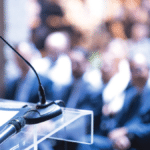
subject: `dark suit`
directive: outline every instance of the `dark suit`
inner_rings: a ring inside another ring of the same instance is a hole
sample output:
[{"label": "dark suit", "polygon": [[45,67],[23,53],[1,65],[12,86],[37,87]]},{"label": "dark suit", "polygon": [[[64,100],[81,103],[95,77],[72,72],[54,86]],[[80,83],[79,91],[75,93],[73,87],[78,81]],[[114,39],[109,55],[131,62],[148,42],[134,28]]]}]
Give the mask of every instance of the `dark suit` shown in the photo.
[{"label": "dark suit", "polygon": [[[30,80],[31,80],[30,84],[29,88],[30,87],[28,94],[29,94],[28,97],[27,103],[28,102],[36,103],[39,102],[38,88],[39,88],[38,80],[37,80],[36,76],[32,76]],[[6,85],[5,98],[6,99],[16,100],[15,99],[16,92],[18,88],[23,88],[19,86],[19,78],[9,81]],[[40,81],[41,79],[42,86],[43,86],[45,90],[46,98],[50,100],[54,98],[53,97],[52,84],[53,84],[52,81],[47,78],[43,76],[39,75]],[[19,101],[21,101],[20,98]]]},{"label": "dark suit", "polygon": [[94,111],[94,113],[98,112],[101,108],[102,104],[101,101],[95,98],[96,97],[96,93],[92,88],[91,84],[87,83],[82,77],[79,82],[80,82],[76,90],[75,95],[71,97],[72,92],[72,88],[73,89],[75,85],[73,81],[71,84],[70,84],[62,87],[59,93],[60,93],[58,97],[58,93],[57,92],[58,99],[62,99],[65,103],[66,107],[79,109],[92,110]]},{"label": "dark suit", "polygon": [[[61,99],[65,102],[66,106],[66,107],[80,109],[87,110],[91,110],[95,113],[94,114],[100,111],[102,106],[102,102],[96,99],[95,98],[96,94],[93,90],[91,85],[82,78],[78,81],[77,85],[78,84],[75,90],[76,90],[75,94],[76,95],[72,96],[73,89],[74,91],[74,86],[76,86],[76,81],[66,86],[62,87],[62,90],[61,90],[59,99]],[[78,133],[82,133],[82,131],[81,131],[84,125],[80,122],[80,124],[76,125],[80,127],[75,127],[75,129],[71,131],[71,132],[70,136],[68,133],[69,138],[71,138],[73,139],[77,132]],[[76,148],[76,144],[71,143],[67,143],[68,145],[68,149],[75,150]],[[55,149],[62,149],[62,147],[64,146],[60,145]],[[88,124],[86,124],[86,125],[88,129]],[[77,138],[79,139],[82,135],[81,136]],[[71,134],[74,133],[73,135]]]},{"label": "dark suit", "polygon": [[137,115],[133,121],[131,122],[129,122],[125,125],[128,130],[129,136],[132,142],[132,147],[134,147],[138,150],[149,150],[150,148],[150,116],[150,87],[148,86],[146,86],[142,94],[142,104]]}]

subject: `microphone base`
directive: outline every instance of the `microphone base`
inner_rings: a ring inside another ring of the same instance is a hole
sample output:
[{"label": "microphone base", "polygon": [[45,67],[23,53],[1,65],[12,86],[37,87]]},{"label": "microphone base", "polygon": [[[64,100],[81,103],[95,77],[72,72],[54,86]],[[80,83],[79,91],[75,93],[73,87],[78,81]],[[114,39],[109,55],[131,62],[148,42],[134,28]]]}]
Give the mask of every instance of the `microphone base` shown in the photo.
[{"label": "microphone base", "polygon": [[60,106],[56,104],[54,103],[56,102],[51,102],[47,104],[38,105],[34,106],[36,107],[30,110],[25,113],[24,118],[26,120],[26,124],[35,124],[43,122],[56,117],[56,116],[60,116],[58,115],[62,114],[62,110]]}]

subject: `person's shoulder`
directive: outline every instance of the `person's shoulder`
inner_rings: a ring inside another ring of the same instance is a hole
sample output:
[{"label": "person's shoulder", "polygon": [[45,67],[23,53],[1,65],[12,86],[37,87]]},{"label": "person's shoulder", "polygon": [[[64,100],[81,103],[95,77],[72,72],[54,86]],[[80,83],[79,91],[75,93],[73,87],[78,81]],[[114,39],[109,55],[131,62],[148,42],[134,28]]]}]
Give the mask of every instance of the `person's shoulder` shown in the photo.
[{"label": "person's shoulder", "polygon": [[39,74],[38,74],[40,79],[42,83],[49,83],[53,84],[53,81],[47,77],[43,75]]}]

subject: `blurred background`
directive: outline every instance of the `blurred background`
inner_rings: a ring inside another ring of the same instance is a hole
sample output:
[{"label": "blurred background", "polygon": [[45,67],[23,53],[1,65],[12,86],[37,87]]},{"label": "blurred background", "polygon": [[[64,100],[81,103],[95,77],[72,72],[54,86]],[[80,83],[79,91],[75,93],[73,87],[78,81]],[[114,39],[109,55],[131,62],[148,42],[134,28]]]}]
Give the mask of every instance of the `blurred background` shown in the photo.
[{"label": "blurred background", "polygon": [[[100,64],[99,51],[103,51],[108,44],[113,41],[118,46],[124,44],[124,46],[120,47],[129,56],[134,50],[137,44],[142,45],[140,41],[143,40],[143,44],[146,48],[144,53],[149,54],[148,46],[149,42],[149,26],[150,4],[149,0],[110,0],[106,1],[102,0],[39,0],[7,0],[2,3],[3,9],[0,10],[3,11],[1,18],[1,32],[8,41],[12,44],[16,44],[24,41],[29,43],[35,51],[35,55],[40,52],[41,57],[45,57],[44,42],[47,35],[53,32],[60,31],[65,31],[70,37],[71,49],[77,46],[81,47],[90,52],[91,56],[89,60],[92,66],[97,68]],[[5,55],[6,62],[5,63],[5,72],[8,77],[16,74],[14,62],[12,62],[13,52],[5,46],[5,50],[1,50]],[[143,39],[148,39],[145,41]]]},{"label": "blurred background", "polygon": [[[82,87],[80,82],[77,81],[81,76],[90,86],[90,92],[97,92],[104,88],[103,85],[106,85],[113,76],[117,73],[119,74],[116,79],[112,87],[107,88],[104,93],[104,99],[109,101],[114,95],[122,92],[127,86],[131,79],[131,75],[129,63],[130,58],[139,53],[143,54],[149,66],[150,60],[150,0],[68,0],[1,0],[0,5],[0,34],[12,45],[34,66],[38,73],[42,76],[45,88],[47,89],[47,97],[52,100],[59,99],[65,99],[64,94],[67,86],[76,84],[78,91]],[[22,62],[17,59],[13,51],[0,40],[0,84],[0,98],[12,99],[31,102],[38,102],[38,100],[29,100],[29,94],[34,78],[30,72],[30,69],[23,65]],[[114,111],[118,110],[122,104],[117,102],[118,106]],[[66,106],[80,108],[70,103]],[[80,96],[75,91],[77,99]],[[105,52],[110,52],[109,57]],[[15,95],[7,94],[11,92]],[[67,102],[71,99],[68,97]],[[45,84],[49,82],[49,86]],[[23,90],[19,90],[21,86]],[[89,108],[85,106],[81,108]]]},{"label": "blurred background", "polygon": [[[13,45],[23,42],[27,42],[34,51],[34,55],[35,60],[40,57],[44,58],[48,55],[45,49],[45,39],[49,34],[54,32],[63,31],[68,34],[70,42],[70,49],[78,47],[82,48],[90,53],[89,61],[92,69],[96,69],[100,67],[101,59],[99,53],[102,53],[109,44],[112,46],[115,52],[119,48],[120,54],[123,50],[124,53],[122,57],[126,57],[138,51],[143,52],[148,58],[149,54],[149,29],[150,23],[149,19],[150,11],[150,4],[149,0],[110,0],[106,1],[102,0],[20,0],[7,0],[2,3],[3,9],[0,10],[3,11],[1,18],[1,28],[2,26],[1,32],[8,41]],[[7,45],[4,50],[0,49],[5,56],[2,59],[5,64],[3,68],[6,77],[10,78],[18,75],[18,70],[13,59],[14,52],[10,51]],[[97,77],[97,81],[90,78],[91,82],[97,86],[100,78],[99,76],[99,72],[94,74]],[[145,48],[144,52],[140,49],[143,45]],[[67,54],[69,51],[64,52]],[[93,73],[93,71],[87,78]],[[5,57],[6,61],[3,60]]]}]

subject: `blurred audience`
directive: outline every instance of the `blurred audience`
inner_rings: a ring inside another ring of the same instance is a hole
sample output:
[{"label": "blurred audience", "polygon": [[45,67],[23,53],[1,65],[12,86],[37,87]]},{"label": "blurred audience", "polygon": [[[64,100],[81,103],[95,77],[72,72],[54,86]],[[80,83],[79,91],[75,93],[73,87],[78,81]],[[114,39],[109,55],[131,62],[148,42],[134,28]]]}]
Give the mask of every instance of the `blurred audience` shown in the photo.
[{"label": "blurred audience", "polygon": [[[148,144],[150,133],[149,125],[150,121],[149,117],[149,111],[150,107],[149,105],[148,98],[150,93],[149,80],[149,65],[147,61],[146,57],[141,54],[137,54],[131,61],[130,59],[130,67],[132,76],[131,81],[125,90],[122,96],[122,100],[120,110],[119,108],[118,113],[109,111],[108,107],[103,108],[105,107],[103,105],[102,114],[100,125],[96,128],[94,140],[94,144],[90,146],[87,146],[87,150],[88,149],[98,149],[109,150],[114,149],[125,150],[131,148],[135,148],[138,150],[143,149],[143,148],[148,150],[150,147],[149,142]],[[81,149],[85,149],[86,147],[82,145]],[[107,82],[109,78],[109,75],[108,78],[106,78],[105,82]]]}]

